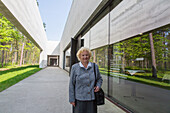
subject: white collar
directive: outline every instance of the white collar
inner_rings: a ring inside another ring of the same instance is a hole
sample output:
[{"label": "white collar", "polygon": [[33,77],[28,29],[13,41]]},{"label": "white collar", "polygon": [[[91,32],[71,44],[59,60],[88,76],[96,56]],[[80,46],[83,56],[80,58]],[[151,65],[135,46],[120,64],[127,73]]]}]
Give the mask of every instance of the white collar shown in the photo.
[{"label": "white collar", "polygon": [[84,67],[82,68],[88,69],[89,67],[93,67],[92,66],[91,62],[88,63],[87,68],[85,68],[81,62],[79,62],[80,67]]}]

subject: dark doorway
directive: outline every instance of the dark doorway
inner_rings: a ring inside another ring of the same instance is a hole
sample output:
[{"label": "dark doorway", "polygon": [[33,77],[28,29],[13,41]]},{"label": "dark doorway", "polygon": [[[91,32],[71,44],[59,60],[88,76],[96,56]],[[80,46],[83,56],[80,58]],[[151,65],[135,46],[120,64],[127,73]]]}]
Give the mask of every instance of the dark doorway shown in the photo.
[{"label": "dark doorway", "polygon": [[59,56],[57,55],[48,55],[48,66],[57,66],[58,68],[59,64]]},{"label": "dark doorway", "polygon": [[50,66],[57,66],[57,59],[52,59],[51,57],[50,62]]}]

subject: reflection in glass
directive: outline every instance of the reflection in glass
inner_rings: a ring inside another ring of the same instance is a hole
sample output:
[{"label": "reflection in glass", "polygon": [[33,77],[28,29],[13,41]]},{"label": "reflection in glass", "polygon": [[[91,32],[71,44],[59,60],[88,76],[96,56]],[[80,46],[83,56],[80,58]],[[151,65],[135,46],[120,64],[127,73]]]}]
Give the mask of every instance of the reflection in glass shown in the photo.
[{"label": "reflection in glass", "polygon": [[155,51],[155,55],[157,70],[157,77],[163,80],[163,81],[167,81],[167,83],[169,79],[170,81],[170,27],[166,28],[164,28],[154,32],[153,34],[153,38]]},{"label": "reflection in glass", "polygon": [[108,54],[107,55],[108,51],[108,47],[106,46],[101,48],[100,48],[92,51],[92,56],[90,61],[93,62],[97,63],[99,67],[99,70],[102,76],[103,80],[103,82],[102,87],[105,93],[107,94],[107,85],[108,81],[107,83],[108,79],[107,81],[108,71],[108,56],[107,58]]},{"label": "reflection in glass", "polygon": [[[103,83],[103,88],[106,94],[112,99],[116,101],[124,106],[134,112],[145,113],[168,113],[170,110],[169,104],[170,105],[170,59],[170,27],[166,27],[152,32],[152,36],[148,33],[129,39],[110,45],[108,50],[108,46],[103,47],[93,50],[93,53],[91,61],[96,62],[99,66],[100,72],[104,80]],[[153,73],[153,65],[155,66],[156,73]],[[155,57],[152,56],[154,53]],[[151,47],[151,42],[153,44]],[[109,87],[108,85],[109,82]]]}]

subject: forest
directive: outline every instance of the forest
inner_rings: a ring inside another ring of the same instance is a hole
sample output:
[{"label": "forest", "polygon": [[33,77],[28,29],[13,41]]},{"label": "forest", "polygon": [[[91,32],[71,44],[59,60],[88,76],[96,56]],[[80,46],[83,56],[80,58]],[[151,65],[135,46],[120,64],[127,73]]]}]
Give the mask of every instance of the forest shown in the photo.
[{"label": "forest", "polygon": [[0,68],[7,66],[15,65],[19,65],[19,66],[24,65],[33,64],[31,65],[39,63],[39,61],[40,49],[35,46],[31,41],[18,30],[11,22],[0,13]]}]

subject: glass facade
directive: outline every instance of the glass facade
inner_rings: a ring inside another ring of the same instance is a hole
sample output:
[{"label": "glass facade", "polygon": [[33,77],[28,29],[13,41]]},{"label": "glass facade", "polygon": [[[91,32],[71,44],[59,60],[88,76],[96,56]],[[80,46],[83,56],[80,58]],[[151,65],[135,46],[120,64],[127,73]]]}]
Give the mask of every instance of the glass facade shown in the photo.
[{"label": "glass facade", "polygon": [[169,113],[170,109],[169,105],[170,105],[170,58],[170,27],[165,27],[167,28],[162,28],[158,30],[138,36],[119,42],[115,43],[111,45],[92,50],[93,55],[91,60],[99,65],[99,68],[104,81],[103,82],[103,88],[108,97],[121,104],[130,110],[134,112],[145,113]]},{"label": "glass facade", "polygon": [[71,48],[70,48],[66,50],[65,53],[65,66],[64,64],[65,68],[64,69],[68,71],[70,71],[70,58],[71,52]]},{"label": "glass facade", "polygon": [[155,51],[155,55],[157,70],[157,74],[158,78],[160,78],[164,80],[164,81],[169,80],[170,80],[170,27],[166,27],[168,28],[164,28],[154,32],[153,35]]},{"label": "glass facade", "polygon": [[92,56],[91,61],[97,63],[99,67],[101,75],[102,75],[103,81],[103,85],[102,85],[104,92],[106,92],[107,94],[108,90],[107,92],[108,82],[108,73],[107,75],[108,71],[108,53],[107,55],[108,51],[108,47],[107,46],[97,49],[93,50],[92,52]]}]

